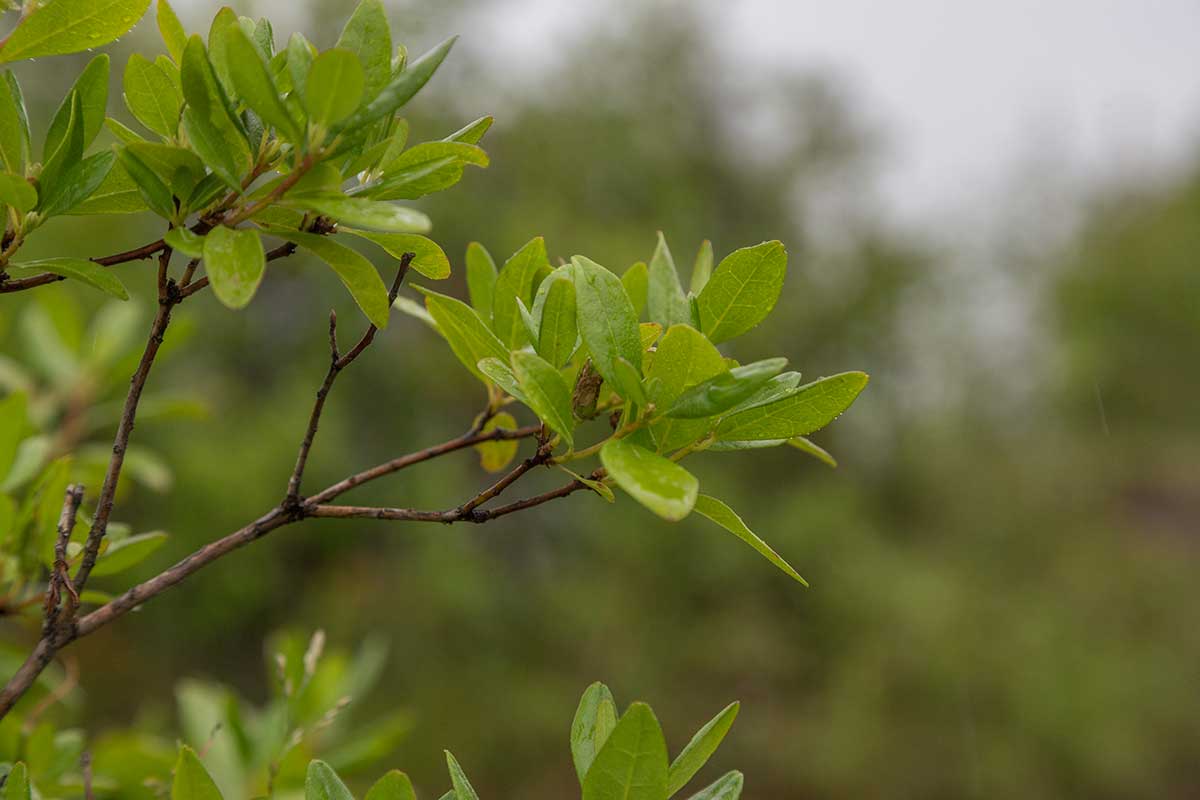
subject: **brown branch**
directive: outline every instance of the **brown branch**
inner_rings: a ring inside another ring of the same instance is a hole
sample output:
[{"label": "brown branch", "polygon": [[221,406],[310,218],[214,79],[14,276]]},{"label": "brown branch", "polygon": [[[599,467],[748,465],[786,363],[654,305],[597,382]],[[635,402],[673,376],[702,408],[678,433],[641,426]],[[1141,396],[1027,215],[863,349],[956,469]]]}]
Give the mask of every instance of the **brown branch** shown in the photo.
[{"label": "brown branch", "polygon": [[76,523],[78,510],[83,498],[83,486],[71,484],[67,487],[60,517],[57,528],[57,535],[54,551],[54,562],[47,586],[44,604],[44,613],[43,636],[49,636],[57,622],[62,591],[66,590],[70,596],[67,613],[68,620],[79,603],[79,596],[71,580],[67,560],[66,549]]},{"label": "brown branch", "polygon": [[[290,508],[298,506],[300,487],[310,450],[316,435],[327,396],[340,372],[354,362],[373,341],[377,332],[377,326],[372,322],[357,344],[343,356],[339,356],[336,335],[336,314],[331,311],[329,327],[331,358],[325,377],[317,392],[305,435],[300,446],[295,467],[288,482],[285,505]],[[388,308],[396,301],[403,280],[415,255],[408,251],[401,256],[399,268],[388,295]]]}]

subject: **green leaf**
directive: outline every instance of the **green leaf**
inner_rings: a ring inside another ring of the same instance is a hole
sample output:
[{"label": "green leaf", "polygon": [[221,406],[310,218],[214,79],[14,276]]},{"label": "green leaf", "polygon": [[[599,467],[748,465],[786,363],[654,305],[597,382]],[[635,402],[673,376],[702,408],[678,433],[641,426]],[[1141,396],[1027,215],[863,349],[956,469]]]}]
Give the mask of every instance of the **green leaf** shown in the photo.
[{"label": "green leaf", "polygon": [[222,796],[217,786],[193,749],[182,745],[175,767],[171,791],[171,800],[222,800]]},{"label": "green leaf", "polygon": [[549,269],[549,264],[544,239],[538,236],[524,245],[506,261],[498,276],[493,290],[492,327],[499,339],[510,349],[521,348],[530,342],[530,337],[522,322],[517,305],[518,298],[528,305],[532,299],[535,276],[543,269]]},{"label": "green leaf", "polygon": [[313,760],[308,765],[305,781],[305,800],[354,800],[353,796],[334,770],[326,762],[319,760]]},{"label": "green leaf", "polygon": [[27,766],[22,762],[18,762],[12,766],[0,794],[0,800],[31,800],[32,796]]},{"label": "green leaf", "polygon": [[30,276],[46,272],[81,281],[122,300],[128,300],[129,296],[125,288],[118,278],[109,270],[89,260],[66,257],[51,258],[10,264],[5,268],[13,277]]},{"label": "green leaf", "polygon": [[666,412],[669,417],[696,419],[710,417],[732,408],[753,395],[768,381],[783,371],[787,364],[787,358],[773,358],[734,368],[716,375],[685,391],[678,397]]},{"label": "green leaf", "polygon": [[37,191],[23,175],[5,172],[0,174],[0,203],[14,207],[21,215],[29,211],[37,204],[38,198]]},{"label": "green leaf", "polygon": [[391,79],[391,54],[392,45],[390,27],[382,0],[361,0],[343,29],[335,47],[354,53],[359,60],[365,77],[364,88],[364,99],[371,101]]},{"label": "green leaf", "polygon": [[671,521],[681,520],[689,514],[695,503],[698,490],[698,480],[676,463],[635,444],[619,439],[611,439],[600,450],[600,460],[617,485],[659,516]]},{"label": "green leaf", "polygon": [[103,181],[87,199],[70,209],[66,214],[77,215],[104,214],[128,214],[147,210],[138,187],[123,166],[117,164],[109,172]]},{"label": "green leaf", "polygon": [[190,150],[174,145],[149,142],[135,142],[127,145],[125,149],[134,155],[153,171],[170,190],[173,195],[181,199],[190,198],[197,186],[205,177],[204,163]]},{"label": "green leaf", "polygon": [[[668,409],[688,389],[727,371],[724,358],[712,343],[697,330],[687,325],[673,325],[660,340],[645,370],[646,379],[657,382],[654,389],[648,399],[659,409]],[[659,450],[669,451],[689,444],[708,433],[712,426],[710,421],[667,417],[652,424],[649,430]]]},{"label": "green leaf", "polygon": [[225,39],[229,60],[231,80],[239,97],[268,124],[273,126],[289,141],[299,143],[303,136],[282,101],[266,64],[259,50],[239,26],[231,30]]},{"label": "green leaf", "polygon": [[176,227],[168,231],[163,241],[175,251],[192,258],[202,258],[204,238],[184,227]]},{"label": "green leaf", "polygon": [[545,424],[559,434],[569,447],[574,448],[574,419],[571,409],[571,390],[557,368],[535,354],[519,350],[512,353],[512,364],[514,372],[530,407]]},{"label": "green leaf", "polygon": [[80,103],[79,112],[82,129],[82,148],[86,149],[94,140],[103,125],[106,114],[110,59],[105,53],[92,59],[74,83],[72,89],[57,110],[48,130],[44,150],[46,154],[56,152],[68,132],[72,111],[73,94],[77,96]]},{"label": "green leaf", "polygon": [[193,150],[231,189],[241,192],[241,176],[249,169],[251,157],[247,141],[227,110],[221,88],[218,84],[202,40],[198,35],[192,35],[185,48],[181,68],[181,79],[184,96],[187,102],[183,117],[183,127]]},{"label": "green leaf", "polygon": [[727,706],[705,725],[700,728],[671,764],[668,772],[667,791],[668,798],[684,787],[705,764],[718,747],[736,718],[740,705],[735,702]]},{"label": "green leaf", "polygon": [[437,323],[444,337],[457,357],[472,373],[486,380],[478,365],[481,360],[490,357],[507,364],[509,351],[484,323],[473,309],[455,298],[421,287],[417,287],[425,296],[426,307]]},{"label": "green leaf", "polygon": [[405,773],[398,770],[391,770],[376,782],[367,792],[364,800],[417,800],[411,781]]},{"label": "green leaf", "polygon": [[263,277],[265,269],[265,256],[260,237],[256,231],[217,226],[204,237],[203,254],[205,268],[215,294],[220,301],[229,308],[238,309],[246,306],[253,297]]},{"label": "green leaf", "polygon": [[804,437],[794,437],[787,440],[787,444],[799,450],[812,456],[832,468],[837,468],[837,461],[831,454],[810,440]]},{"label": "green leaf", "polygon": [[411,253],[415,256],[410,263],[410,267],[429,279],[440,280],[449,277],[451,273],[449,260],[440,246],[426,237],[414,234],[366,232],[342,226],[339,231],[358,236],[379,246],[394,258],[401,259],[405,253]]},{"label": "green leaf", "polygon": [[237,14],[230,7],[225,6],[218,11],[210,26],[207,45],[210,62],[224,92],[231,97],[234,92],[234,86],[232,81],[233,59],[230,54],[228,44],[233,34],[241,30],[241,25]]},{"label": "green leaf", "polygon": [[134,26],[149,6],[149,0],[55,0],[33,7],[33,11],[24,17],[0,50],[0,63],[46,56],[72,53],[102,46],[115,40]]},{"label": "green leaf", "polygon": [[738,404],[729,411],[729,415],[765,405],[793,394],[795,389],[800,387],[801,373],[792,371],[783,373],[770,380],[761,388],[750,397]]},{"label": "green leaf", "polygon": [[169,220],[174,219],[176,215],[176,209],[171,190],[151,168],[128,147],[118,151],[123,169],[134,181],[145,204],[157,214]]},{"label": "green leaf", "polygon": [[485,151],[471,143],[439,141],[422,143],[402,152],[398,157],[384,164],[385,177],[377,186],[369,189],[369,193],[378,199],[415,199],[430,193],[448,188],[461,180],[465,163],[486,168],[490,161]]},{"label": "green leaf", "polygon": [[745,525],[742,519],[726,504],[711,496],[700,494],[695,501],[695,511],[716,523],[744,541],[779,569],[798,582],[807,587],[807,581],[797,573],[795,569],[782,558],[767,544]]},{"label": "green leaf", "polygon": [[688,800],[739,800],[743,786],[743,774],[738,771],[732,771],[727,773],[712,784],[692,796]]},{"label": "green leaf", "polygon": [[623,387],[615,365],[618,358],[625,358],[637,371],[641,370],[643,352],[637,318],[630,300],[617,276],[600,265],[582,256],[575,256],[572,260],[575,271],[575,289],[577,301],[577,321],[581,338],[591,353],[594,367],[611,387]]},{"label": "green leaf", "polygon": [[798,436],[804,436],[819,430],[834,420],[850,406],[868,382],[868,376],[861,372],[848,372],[819,380],[796,389],[782,399],[728,416],[717,427],[717,440],[741,440],[786,439]]},{"label": "green leaf", "polygon": [[613,365],[617,376],[617,387],[624,398],[640,406],[645,406],[647,401],[640,373],[624,357],[618,357]]},{"label": "green leaf", "polygon": [[658,323],[667,328],[675,324],[686,324],[691,322],[690,306],[681,286],[677,270],[664,236],[660,230],[656,247],[648,269],[648,289],[647,300],[650,321]]},{"label": "green leaf", "polygon": [[100,577],[115,574],[137,565],[159,549],[166,542],[167,534],[163,532],[151,532],[128,537],[112,542],[96,562],[92,575]]},{"label": "green leaf", "polygon": [[716,344],[742,334],[754,327],[770,313],[779,298],[786,273],[787,253],[780,241],[771,241],[734,251],[722,260],[698,297],[701,330]]},{"label": "green leaf", "polygon": [[494,117],[490,116],[484,116],[472,122],[450,135],[446,137],[443,141],[461,142],[471,144],[477,144],[494,123]]},{"label": "green leaf", "polygon": [[486,249],[479,242],[470,242],[465,255],[468,291],[472,306],[490,328],[492,321],[492,311],[494,299],[494,290],[497,279],[497,269],[494,261]]},{"label": "green leaf", "polygon": [[66,187],[62,186],[62,179],[66,172],[82,160],[83,144],[82,106],[80,96],[73,90],[69,95],[70,111],[64,132],[56,138],[48,137],[44,155],[44,163],[42,171],[38,178],[39,184],[39,193],[43,206],[50,193],[64,191]]},{"label": "green leaf", "polygon": [[460,765],[448,749],[445,753],[449,773],[451,778],[453,789],[456,800],[479,800],[478,796],[466,776]]},{"label": "green leaf", "polygon": [[357,109],[363,98],[365,80],[363,68],[356,54],[348,50],[332,49],[322,53],[315,58],[307,77],[304,92],[304,104],[314,122],[328,126],[344,120]]},{"label": "green leaf", "polygon": [[633,305],[636,316],[640,318],[646,307],[648,294],[649,279],[648,268],[645,262],[639,261],[630,266],[621,277],[622,283]]},{"label": "green leaf", "polygon": [[[578,339],[577,313],[574,284],[567,275],[556,277],[552,275],[543,284],[546,289],[544,296],[540,287],[533,312],[539,323],[539,333],[536,351],[556,368],[566,363],[575,351]],[[537,300],[545,297],[539,309]]]},{"label": "green leaf", "polygon": [[597,753],[601,750],[617,723],[617,718],[615,702],[609,688],[602,683],[596,682],[589,686],[582,695],[572,723],[570,739],[572,755],[580,784],[582,785]]},{"label": "green leaf", "polygon": [[390,115],[409,101],[430,79],[452,47],[458,37],[453,37],[443,42],[410,64],[396,76],[392,80],[381,92],[362,109],[341,124],[336,130],[355,130],[373,121]]},{"label": "green leaf", "polygon": [[288,71],[295,91],[301,99],[304,96],[308,77],[316,51],[315,47],[300,33],[293,33],[289,39],[287,51]]},{"label": "green leaf", "polygon": [[[20,442],[25,436],[28,425],[27,402],[25,394],[16,391],[0,399],[0,485],[3,485],[13,466]],[[0,530],[0,539],[4,539],[4,531]]]},{"label": "green leaf", "polygon": [[188,39],[186,32],[168,0],[158,0],[156,20],[160,34],[172,59],[177,63],[181,63],[183,55]]},{"label": "green leaf", "polygon": [[380,329],[387,328],[390,302],[388,290],[372,263],[356,251],[320,235],[270,228],[270,234],[294,243],[316,255],[333,269],[370,322]]},{"label": "green leaf", "polygon": [[116,152],[101,152],[88,157],[68,168],[43,197],[38,211],[45,218],[67,213],[84,201],[102,185],[116,160]]},{"label": "green leaf", "polygon": [[381,202],[329,192],[301,192],[286,194],[282,203],[287,206],[315,211],[348,225],[387,232],[408,233],[427,233],[433,225],[426,215],[414,209],[395,205],[388,202]]},{"label": "green leaf", "polygon": [[19,106],[19,98],[14,93],[15,79],[10,72],[5,70],[5,80],[0,81],[0,161],[5,169],[15,174],[24,174],[24,167],[28,149],[26,145],[24,113]]},{"label": "green leaf", "polygon": [[477,365],[479,372],[511,396],[529,406],[529,402],[514,372],[507,362],[495,357],[487,357],[480,360]]},{"label": "green leaf", "polygon": [[690,293],[697,296],[701,293],[710,278],[714,261],[714,255],[711,241],[705,239],[701,245],[694,261],[692,274],[689,286]]},{"label": "green leaf", "polygon": [[667,751],[661,728],[650,707],[643,703],[633,703],[621,718],[590,767],[583,782],[582,800],[662,800],[666,799]]},{"label": "green leaf", "polygon": [[148,60],[138,53],[134,53],[127,62],[123,80],[124,96],[126,105],[135,118],[148,129],[165,137],[172,138],[177,137],[182,105],[180,93],[173,81],[158,65]]},{"label": "green leaf", "polygon": [[[519,444],[517,440],[510,439],[485,442],[475,445],[474,449],[479,453],[481,466],[485,470],[492,473],[501,471],[511,462],[518,452]],[[515,418],[506,412],[500,412],[491,417],[485,424],[481,432],[486,433],[496,429],[515,429],[517,425]]]}]

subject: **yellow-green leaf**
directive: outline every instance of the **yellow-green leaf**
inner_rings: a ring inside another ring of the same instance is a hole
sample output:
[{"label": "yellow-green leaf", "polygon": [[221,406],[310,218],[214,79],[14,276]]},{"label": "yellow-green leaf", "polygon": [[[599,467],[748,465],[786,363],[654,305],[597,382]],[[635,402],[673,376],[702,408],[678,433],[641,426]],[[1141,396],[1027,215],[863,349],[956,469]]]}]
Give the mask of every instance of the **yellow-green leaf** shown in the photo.
[{"label": "yellow-green leaf", "polygon": [[219,225],[205,236],[203,250],[205,269],[217,298],[229,308],[238,309],[247,305],[254,295],[262,279],[265,269],[265,256],[260,237],[256,231],[234,229]]},{"label": "yellow-green leaf", "polygon": [[698,490],[698,480],[678,464],[637,445],[621,439],[611,439],[600,450],[600,461],[618,486],[656,514],[670,521],[680,521],[690,513],[696,501]]}]

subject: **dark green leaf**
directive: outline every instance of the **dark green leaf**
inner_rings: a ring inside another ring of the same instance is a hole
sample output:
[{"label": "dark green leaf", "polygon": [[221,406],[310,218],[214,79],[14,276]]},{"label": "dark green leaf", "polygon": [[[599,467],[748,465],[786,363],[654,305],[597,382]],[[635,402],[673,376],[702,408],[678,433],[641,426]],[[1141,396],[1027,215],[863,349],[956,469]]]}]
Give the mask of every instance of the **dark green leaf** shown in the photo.
[{"label": "dark green leaf", "polygon": [[562,437],[568,447],[574,448],[574,419],[571,409],[571,390],[559,370],[537,355],[519,350],[512,353],[512,365],[514,373],[525,395],[525,401],[543,422]]},{"label": "dark green leaf", "polygon": [[640,371],[643,352],[636,314],[620,280],[611,272],[598,264],[582,256],[575,256],[572,260],[575,271],[575,289],[577,301],[577,321],[581,337],[591,353],[595,369],[612,387],[623,387],[615,365],[617,358],[625,358],[635,370]]},{"label": "dark green leaf", "polygon": [[581,698],[572,724],[570,737],[572,754],[578,778],[582,785],[596,755],[602,748],[617,723],[615,702],[608,687],[597,681],[587,688]]},{"label": "dark green leaf", "polygon": [[847,372],[813,382],[797,389],[782,399],[728,416],[722,421],[717,430],[717,440],[741,440],[786,439],[810,434],[830,423],[849,407],[867,384],[868,376],[861,372]]},{"label": "dark green leaf", "polygon": [[146,11],[150,0],[56,0],[32,7],[32,13],[25,15],[14,31],[9,35],[0,52],[0,62],[8,62],[24,59],[78,52],[108,44],[132,28]]},{"label": "dark green leaf", "polygon": [[13,276],[30,276],[46,272],[52,273],[67,278],[79,280],[122,300],[127,300],[129,296],[124,286],[111,271],[89,260],[64,257],[51,258],[11,264],[5,269]]},{"label": "dark green leaf", "polygon": [[617,485],[659,516],[671,521],[681,520],[690,513],[696,501],[699,481],[686,470],[674,462],[639,446],[620,439],[611,439],[600,450],[600,460]]},{"label": "dark green leaf", "polygon": [[304,104],[314,122],[328,126],[337,123],[354,113],[362,101],[365,81],[363,68],[355,53],[346,50],[332,49],[322,53],[315,58],[308,74],[304,92]]},{"label": "dark green leaf", "polygon": [[231,79],[237,93],[247,105],[267,123],[273,126],[289,141],[296,143],[301,141],[302,135],[282,101],[277,89],[259,50],[239,27],[231,30],[225,38],[229,58]]},{"label": "dark green leaf", "polygon": [[697,732],[670,765],[667,784],[667,796],[673,795],[685,786],[704,765],[715,751],[727,733],[736,718],[739,708],[739,703],[735,702],[727,706]]},{"label": "dark green leaf", "polygon": [[633,703],[622,717],[595,758],[583,782],[582,800],[662,800],[666,799],[667,759],[666,746],[660,726],[651,709],[643,703]]},{"label": "dark green leaf", "polygon": [[111,170],[116,160],[116,154],[112,152],[101,152],[88,157],[72,165],[49,190],[40,205],[39,212],[46,218],[69,212],[89,197],[103,182]]},{"label": "dark green leaf", "polygon": [[682,393],[667,410],[667,416],[688,419],[699,419],[713,416],[729,409],[753,396],[765,383],[783,371],[787,364],[787,358],[775,358],[760,361],[723,372],[696,385]]},{"label": "dark green leaf", "polygon": [[201,39],[197,34],[189,39],[185,49],[181,69],[181,78],[184,96],[188,104],[183,116],[184,129],[193,149],[214,172],[232,189],[241,192],[241,175],[248,170],[251,158],[247,143],[239,128],[227,111],[224,99]]},{"label": "dark green leaf", "polygon": [[715,343],[725,341],[748,331],[764,319],[773,308],[781,292],[786,272],[787,254],[781,242],[770,241],[737,250],[722,260],[698,297],[701,330]]},{"label": "dark green leaf", "polygon": [[67,214],[78,215],[103,214],[123,214],[136,213],[147,209],[137,185],[122,166],[118,162],[108,173],[104,180],[88,198],[68,211]]},{"label": "dark green leaf", "polygon": [[204,237],[203,253],[205,269],[217,298],[229,308],[240,309],[249,303],[261,282],[265,269],[265,256],[260,237],[256,231],[217,226]]},{"label": "dark green leaf", "polygon": [[134,181],[143,200],[149,208],[159,215],[169,220],[175,218],[176,210],[171,190],[147,164],[133,152],[126,148],[119,151],[122,166],[126,172]]},{"label": "dark green leaf", "polygon": [[743,521],[728,505],[711,496],[700,494],[695,501],[695,511],[711,520],[744,541],[770,562],[790,577],[807,587],[808,583],[781,557],[767,544],[745,525]]}]

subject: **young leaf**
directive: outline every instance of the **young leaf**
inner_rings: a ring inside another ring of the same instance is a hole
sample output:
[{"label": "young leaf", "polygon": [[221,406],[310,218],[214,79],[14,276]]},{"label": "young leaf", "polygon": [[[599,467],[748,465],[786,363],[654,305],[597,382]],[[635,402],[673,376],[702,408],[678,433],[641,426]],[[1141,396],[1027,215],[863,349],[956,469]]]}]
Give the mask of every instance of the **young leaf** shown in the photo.
[{"label": "young leaf", "polygon": [[354,53],[360,62],[364,76],[364,100],[371,101],[391,79],[391,55],[392,43],[389,23],[381,0],[361,0],[343,29],[334,47]]},{"label": "young leaf", "polygon": [[254,111],[267,123],[273,126],[290,142],[300,142],[302,135],[284,104],[259,50],[239,26],[233,29],[224,37],[230,68],[230,77],[238,95]]},{"label": "young leaf", "polygon": [[186,32],[168,0],[158,0],[156,19],[158,29],[170,56],[177,64],[181,62],[188,39]]},{"label": "young leaf", "polygon": [[677,398],[667,411],[667,416],[688,419],[696,419],[710,417],[732,408],[750,397],[768,381],[783,371],[787,364],[787,358],[773,358],[734,368],[706,380],[687,390]]},{"label": "young leaf", "polygon": [[690,800],[740,800],[743,785],[743,774],[738,771],[730,771],[701,791],[691,796]]},{"label": "young leaf", "polygon": [[607,383],[619,389],[624,387],[615,365],[617,358],[624,358],[640,372],[643,353],[637,320],[632,304],[617,276],[600,265],[582,256],[575,256],[572,260],[575,271],[575,289],[577,301],[577,319],[580,335],[591,353],[594,366]]},{"label": "young leaf", "polygon": [[582,785],[596,755],[603,747],[617,722],[615,702],[609,688],[602,683],[596,682],[589,686],[582,695],[572,724],[570,739],[572,755],[579,781]]},{"label": "young leaf", "polygon": [[701,293],[710,278],[714,261],[714,255],[711,241],[703,240],[694,262],[689,288],[690,293],[697,296]]},{"label": "young leaf", "polygon": [[32,12],[24,16],[0,49],[0,62],[5,62],[78,52],[108,44],[132,28],[148,8],[150,0],[56,0],[32,7]]},{"label": "young leaf", "polygon": [[16,762],[12,767],[3,785],[0,789],[0,800],[31,800],[32,795],[27,766],[22,762]]},{"label": "young leaf", "polygon": [[[501,439],[485,442],[475,445],[475,450],[479,453],[481,466],[485,471],[493,473],[501,471],[512,461],[519,449],[519,442],[511,439]],[[514,429],[517,425],[515,418],[506,412],[500,412],[491,417],[484,426],[481,432],[486,433],[498,429]]]},{"label": "young leaf", "polygon": [[697,299],[701,330],[716,344],[740,335],[754,327],[766,317],[773,308],[781,292],[786,272],[787,254],[780,241],[769,241],[754,246],[736,250],[721,261]]},{"label": "young leaf", "polygon": [[681,286],[677,270],[664,236],[661,230],[658,234],[658,242],[648,268],[648,291],[647,300],[650,321],[656,322],[667,328],[675,324],[687,324],[691,322],[690,306]]},{"label": "young leaf", "polygon": [[406,252],[414,254],[410,267],[426,277],[433,280],[445,279],[451,275],[451,269],[449,261],[441,247],[428,238],[415,234],[366,232],[342,226],[339,231],[358,236],[379,246],[394,258],[401,259]]},{"label": "young leaf", "polygon": [[497,269],[494,261],[486,249],[479,242],[471,242],[467,247],[465,259],[466,265],[468,291],[472,306],[487,324],[491,326],[494,289],[497,278]]},{"label": "young leaf", "polygon": [[348,225],[387,232],[404,233],[424,233],[430,230],[432,223],[426,215],[414,209],[398,206],[388,202],[379,202],[362,198],[348,197],[339,193],[327,192],[295,192],[285,196],[283,204],[292,207],[315,211]]},{"label": "young leaf", "polygon": [[639,261],[630,266],[622,276],[621,280],[634,308],[636,316],[640,318],[646,307],[647,301],[649,281],[648,267],[645,262]]},{"label": "young leaf", "polygon": [[12,206],[19,213],[23,214],[30,210],[37,204],[38,198],[37,191],[23,175],[4,172],[0,174],[0,203]]},{"label": "young leaf", "polygon": [[358,129],[382,117],[389,116],[409,101],[428,81],[449,52],[457,37],[453,37],[440,44],[405,68],[372,100],[362,109],[341,124],[335,131]]},{"label": "young leaf", "polygon": [[679,465],[642,447],[620,439],[611,439],[600,450],[600,461],[617,485],[659,516],[671,521],[681,520],[689,514],[695,504],[698,491],[698,480]]},{"label": "young leaf", "polygon": [[410,780],[406,774],[398,770],[391,770],[373,784],[365,796],[365,800],[417,800],[415,793]]},{"label": "young leaf", "polygon": [[204,237],[203,253],[205,268],[215,294],[222,303],[231,309],[240,309],[249,303],[261,282],[265,269],[265,256],[260,238],[256,231],[217,226]]},{"label": "young leaf", "polygon": [[695,505],[696,512],[716,523],[744,541],[779,569],[798,582],[807,587],[807,581],[797,573],[795,569],[752,531],[747,527],[743,521],[728,505],[713,497],[701,494],[696,498]]},{"label": "young leaf", "polygon": [[618,357],[613,364],[618,379],[617,383],[624,397],[639,406],[645,406],[647,402],[641,376],[637,369],[633,367],[628,360],[623,357]]},{"label": "young leaf", "polygon": [[483,322],[473,309],[456,299],[421,287],[417,287],[426,297],[426,308],[436,321],[440,330],[457,357],[472,373],[486,380],[478,365],[481,360],[492,357],[506,364],[510,352]]},{"label": "young leaf", "polygon": [[112,542],[96,562],[91,575],[99,577],[115,574],[137,565],[147,558],[162,546],[168,537],[165,532],[151,532],[128,537]]},{"label": "young leaf", "polygon": [[[645,371],[646,378],[657,381],[655,389],[648,398],[659,409],[668,409],[685,390],[727,371],[724,358],[712,343],[697,330],[687,325],[674,325],[663,336]],[[688,445],[710,431],[711,422],[703,419],[695,420],[667,417],[651,424],[650,432],[659,450],[664,452]]]},{"label": "young leaf", "polygon": [[168,231],[163,241],[175,251],[192,258],[201,258],[203,254],[203,246],[204,238],[185,227],[176,227]]},{"label": "young leaf", "polygon": [[46,272],[81,281],[122,300],[128,300],[129,296],[123,284],[111,271],[89,260],[65,257],[58,257],[10,264],[5,269],[14,277],[35,275]]},{"label": "young leaf", "polygon": [[554,431],[559,434],[569,447],[573,448],[574,420],[571,409],[571,390],[559,370],[535,354],[519,350],[512,353],[512,364],[514,373],[526,397],[526,401],[541,420]]},{"label": "young leaf", "polygon": [[332,49],[322,53],[315,58],[307,77],[304,92],[304,104],[314,122],[329,126],[341,121],[356,111],[362,99],[365,81],[363,68],[356,55],[348,50]]},{"label": "young leaf", "polygon": [[521,320],[517,305],[518,298],[527,304],[532,300],[534,278],[541,269],[549,267],[544,238],[536,237],[528,242],[506,261],[497,278],[493,292],[492,326],[498,337],[506,346],[513,349],[522,347],[530,342],[530,338]]},{"label": "young leaf", "polygon": [[171,800],[222,800],[222,796],[217,786],[193,749],[182,745],[175,765],[171,793]]},{"label": "young leaf", "polygon": [[[556,277],[552,276],[543,283],[547,288],[541,308],[535,303],[534,315],[539,320],[539,333],[536,349],[538,353],[556,368],[566,363],[575,350],[578,338],[577,315],[574,285],[568,276]],[[539,299],[543,296],[539,288]]]},{"label": "young leaf", "polygon": [[466,776],[460,765],[451,753],[447,750],[445,754],[456,800],[479,800],[478,796]]},{"label": "young leaf", "polygon": [[337,774],[328,764],[320,760],[312,760],[308,766],[305,779],[305,800],[354,800],[353,796]]},{"label": "young leaf", "polygon": [[169,76],[156,64],[148,60],[138,53],[134,53],[127,62],[123,80],[125,103],[135,118],[150,130],[164,137],[173,138],[177,137],[182,104],[179,91]]},{"label": "young leaf", "polygon": [[387,328],[389,311],[389,299],[388,290],[372,263],[356,251],[320,235],[279,229],[274,227],[269,230],[270,234],[294,243],[316,255],[333,269],[370,322],[380,329]]},{"label": "young leaf", "polygon": [[667,763],[667,751],[661,728],[650,707],[643,703],[633,703],[622,717],[595,758],[583,781],[582,800],[662,800],[666,797]]},{"label": "young leaf", "polygon": [[799,450],[812,456],[832,468],[837,468],[837,461],[831,454],[810,440],[801,436],[787,439],[787,444]]},{"label": "young leaf", "polygon": [[471,144],[477,144],[494,123],[494,117],[490,116],[486,116],[475,120],[462,128],[446,137],[443,141],[452,142],[461,142]]},{"label": "young leaf", "polygon": [[480,360],[477,365],[479,372],[489,380],[493,382],[505,392],[526,405],[531,405],[513,371],[507,362],[495,357],[488,357]]},{"label": "young leaf", "polygon": [[736,718],[739,708],[739,703],[735,702],[727,706],[697,732],[670,765],[667,784],[667,797],[673,795],[685,786],[704,765],[715,751],[723,739]]},{"label": "young leaf", "polygon": [[307,80],[315,55],[315,49],[302,34],[296,32],[290,37],[287,50],[287,61],[288,71],[294,89],[298,96],[303,98],[306,88]]},{"label": "young leaf", "polygon": [[717,440],[742,440],[787,439],[812,433],[830,423],[848,408],[867,384],[868,376],[861,372],[847,372],[813,382],[797,389],[782,399],[728,416],[717,427]]}]

